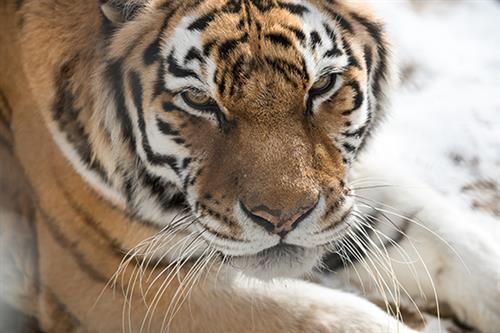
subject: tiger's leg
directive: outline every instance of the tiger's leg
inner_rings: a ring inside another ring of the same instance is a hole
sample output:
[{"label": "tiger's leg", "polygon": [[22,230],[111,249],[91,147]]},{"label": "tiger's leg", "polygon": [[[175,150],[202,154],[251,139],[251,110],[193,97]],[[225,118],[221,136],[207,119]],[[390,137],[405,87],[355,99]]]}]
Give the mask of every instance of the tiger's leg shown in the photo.
[{"label": "tiger's leg", "polygon": [[[346,250],[352,249],[359,260],[354,267],[348,269],[341,274],[355,281],[359,279],[367,290],[385,289],[384,296],[390,302],[397,298],[397,289],[401,290],[402,298],[412,299],[421,306],[428,305],[437,299],[439,304],[449,306],[458,320],[479,329],[483,332],[496,332],[500,326],[500,247],[481,227],[478,221],[457,209],[438,193],[420,184],[412,182],[407,178],[395,176],[393,171],[377,165],[372,161],[360,166],[358,176],[366,180],[365,184],[354,181],[355,195],[358,200],[361,213],[357,215],[364,225],[346,244]],[[384,278],[377,283],[373,279],[379,275]],[[364,249],[369,249],[370,255],[365,256]]]},{"label": "tiger's leg", "polygon": [[[216,282],[215,278],[196,277],[201,282],[192,288],[182,289],[186,277],[190,276],[189,269],[178,279],[172,279],[172,286],[162,292],[157,304],[151,297],[161,290],[144,286],[143,291],[148,290],[146,298],[142,299],[137,285],[134,299],[130,298],[124,308],[119,286],[113,297],[103,294],[99,301],[95,303],[95,296],[89,297],[93,288],[73,291],[79,297],[83,310],[79,310],[61,302],[55,294],[51,295],[49,289],[44,289],[44,312],[45,318],[43,329],[50,333],[85,332],[105,333],[124,332],[215,333],[237,332],[249,333],[417,333],[402,324],[368,301],[352,294],[334,290],[304,281],[296,280],[284,280],[268,282],[251,281],[241,278],[224,277],[223,271]],[[128,274],[123,281],[131,281]],[[149,325],[149,317],[153,321]],[[130,290],[126,285],[125,290]]]},{"label": "tiger's leg", "polygon": [[[266,283],[255,281],[237,282],[233,285],[227,284],[216,290],[209,288],[193,292],[183,313],[179,314],[175,321],[178,325],[172,328],[172,332],[200,332],[207,333],[224,332],[299,333],[364,333],[368,332],[379,333],[416,333],[388,315],[373,304],[352,294],[333,290],[308,282],[297,280],[288,280]],[[191,314],[187,313],[187,308],[191,309]]]}]

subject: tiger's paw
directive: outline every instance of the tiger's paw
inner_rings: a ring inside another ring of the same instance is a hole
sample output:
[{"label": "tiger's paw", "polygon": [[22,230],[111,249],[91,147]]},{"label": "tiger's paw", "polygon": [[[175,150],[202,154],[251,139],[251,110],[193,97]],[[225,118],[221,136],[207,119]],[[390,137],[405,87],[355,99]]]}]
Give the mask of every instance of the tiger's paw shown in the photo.
[{"label": "tiger's paw", "polygon": [[445,291],[446,301],[453,311],[459,322],[463,323],[476,329],[483,333],[495,333],[499,332],[500,324],[500,248],[494,244],[494,242],[484,235],[476,234],[468,234],[470,247],[468,252],[462,256],[464,263],[456,262],[448,271],[441,281]]},{"label": "tiger's paw", "polygon": [[273,293],[288,314],[288,322],[291,326],[284,331],[288,332],[315,333],[400,333],[417,333],[387,314],[376,305],[356,295],[300,281],[287,287],[281,286],[274,288]]}]

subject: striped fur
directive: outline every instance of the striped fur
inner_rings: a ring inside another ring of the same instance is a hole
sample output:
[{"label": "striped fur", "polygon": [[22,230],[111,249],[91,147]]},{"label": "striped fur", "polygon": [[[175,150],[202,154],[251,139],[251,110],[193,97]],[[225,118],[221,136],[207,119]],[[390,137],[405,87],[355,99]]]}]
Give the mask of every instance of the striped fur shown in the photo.
[{"label": "striped fur", "polygon": [[[188,274],[199,258],[210,258],[227,271],[238,270],[267,277],[300,275],[312,269],[347,225],[354,205],[346,180],[352,164],[384,113],[392,63],[382,26],[364,5],[324,0],[183,0],[115,1],[27,0],[2,3],[2,45],[7,42],[11,51],[2,51],[1,87],[14,112],[8,122],[14,136],[14,149],[32,186],[40,264],[38,300],[40,327],[48,332],[119,332],[122,328],[122,306],[128,296],[134,300],[129,328],[137,333],[144,317],[151,318],[150,332],[159,332],[165,325],[161,311],[147,314],[149,303],[161,288],[161,279],[153,282],[143,304],[137,287],[137,267],[152,275],[168,273],[171,262],[184,264],[178,274]],[[207,329],[205,320],[222,316],[214,309],[207,309],[206,300],[214,296],[200,284],[193,293],[192,310],[203,315],[186,323],[190,310],[184,307],[168,326],[175,332],[241,331],[252,320],[241,314],[222,323],[215,319]],[[287,213],[317,199],[314,209],[295,229],[282,238],[249,221],[239,202],[253,206],[263,205]],[[146,239],[173,229],[169,243],[139,258],[121,271],[127,297],[114,297],[106,286],[126,253]],[[215,109],[197,110],[186,103],[181,94],[190,88],[205,92],[218,104]],[[313,98],[309,89],[325,75],[335,75],[336,82],[328,92]],[[170,283],[156,307],[168,309],[183,279]],[[257,324],[257,331],[272,332],[284,329],[281,322]],[[295,250],[275,255],[267,250],[283,242]],[[185,239],[190,250],[166,251],[173,242]],[[219,265],[204,267],[214,275]]]}]

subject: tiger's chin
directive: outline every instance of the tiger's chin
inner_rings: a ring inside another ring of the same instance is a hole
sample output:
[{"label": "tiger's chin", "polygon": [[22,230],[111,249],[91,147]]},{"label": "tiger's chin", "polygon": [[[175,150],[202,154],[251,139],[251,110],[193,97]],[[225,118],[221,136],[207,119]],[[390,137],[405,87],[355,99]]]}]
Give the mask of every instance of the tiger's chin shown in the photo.
[{"label": "tiger's chin", "polygon": [[263,280],[269,280],[274,278],[287,277],[299,277],[312,271],[319,261],[324,252],[321,248],[307,248],[299,246],[286,244],[279,244],[253,255],[233,257],[231,260],[231,266],[247,276]]}]

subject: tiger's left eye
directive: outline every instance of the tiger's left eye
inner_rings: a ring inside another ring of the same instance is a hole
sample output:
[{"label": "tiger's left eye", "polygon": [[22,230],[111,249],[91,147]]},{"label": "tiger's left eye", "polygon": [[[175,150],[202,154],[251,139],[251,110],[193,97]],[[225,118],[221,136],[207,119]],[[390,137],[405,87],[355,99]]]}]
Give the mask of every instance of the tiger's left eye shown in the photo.
[{"label": "tiger's left eye", "polygon": [[180,94],[185,103],[191,107],[200,110],[205,110],[217,108],[217,104],[210,96],[203,92],[195,89],[191,89],[185,91]]},{"label": "tiger's left eye", "polygon": [[332,89],[336,82],[337,77],[336,74],[328,74],[330,75],[325,75],[323,76],[313,84],[309,91],[309,96],[314,96],[321,95],[327,92],[331,89]]}]

